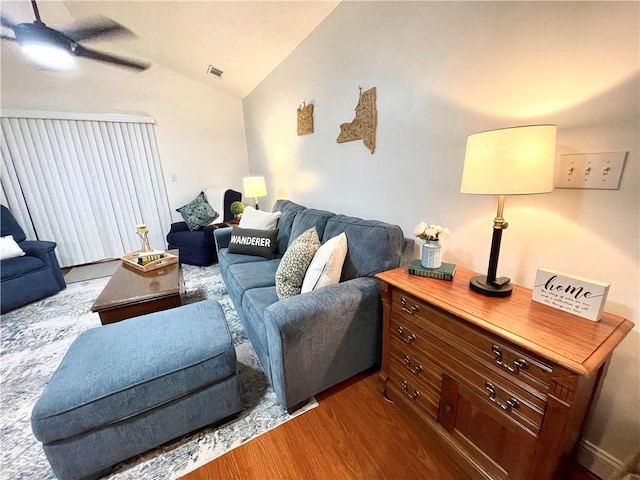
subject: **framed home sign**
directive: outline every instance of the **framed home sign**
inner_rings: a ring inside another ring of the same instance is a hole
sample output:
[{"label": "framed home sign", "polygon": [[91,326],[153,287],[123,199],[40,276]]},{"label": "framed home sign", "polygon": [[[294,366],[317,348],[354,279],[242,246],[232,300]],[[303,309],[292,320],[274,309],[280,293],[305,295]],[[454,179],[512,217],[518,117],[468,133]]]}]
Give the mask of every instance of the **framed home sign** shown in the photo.
[{"label": "framed home sign", "polygon": [[592,321],[599,321],[604,308],[610,284],[544,268],[539,268],[537,273],[533,288],[532,300],[574,314]]}]

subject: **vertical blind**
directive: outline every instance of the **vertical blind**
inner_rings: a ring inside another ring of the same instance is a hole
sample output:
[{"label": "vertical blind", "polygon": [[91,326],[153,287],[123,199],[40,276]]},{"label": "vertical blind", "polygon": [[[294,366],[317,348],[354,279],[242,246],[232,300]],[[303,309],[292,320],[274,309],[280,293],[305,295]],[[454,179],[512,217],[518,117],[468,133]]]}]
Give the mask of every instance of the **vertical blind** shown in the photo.
[{"label": "vertical blind", "polygon": [[12,212],[27,234],[28,239],[52,240],[58,243],[56,251],[61,266],[72,266],[121,256],[125,253],[140,249],[140,241],[136,233],[136,224],[144,223],[148,226],[150,243],[154,248],[164,249],[164,237],[170,226],[171,217],[152,124],[137,120],[126,121],[56,118],[27,118],[3,116],[0,120],[1,200]]}]

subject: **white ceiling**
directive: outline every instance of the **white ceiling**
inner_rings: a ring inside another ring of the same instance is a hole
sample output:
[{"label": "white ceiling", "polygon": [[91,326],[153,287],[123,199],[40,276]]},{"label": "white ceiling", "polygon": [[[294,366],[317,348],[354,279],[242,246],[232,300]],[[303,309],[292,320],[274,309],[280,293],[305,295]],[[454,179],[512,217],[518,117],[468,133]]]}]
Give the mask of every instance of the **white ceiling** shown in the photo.
[{"label": "white ceiling", "polygon": [[[303,40],[333,11],[340,1],[200,1],[182,0],[166,1],[154,0],[132,1],[62,1],[40,0],[38,6],[42,21],[50,27],[57,29],[72,28],[76,22],[97,15],[104,15],[124,25],[135,33],[136,37],[83,42],[87,47],[113,54],[151,62],[153,68],[159,65],[205,83],[241,99],[247,95]],[[1,0],[0,13],[15,23],[32,22],[34,18],[30,0],[9,1]],[[18,51],[17,45],[2,40],[3,68],[10,68],[10,63]],[[220,79],[206,72],[210,64],[224,72]],[[12,36],[12,32],[3,28],[3,33]]]}]

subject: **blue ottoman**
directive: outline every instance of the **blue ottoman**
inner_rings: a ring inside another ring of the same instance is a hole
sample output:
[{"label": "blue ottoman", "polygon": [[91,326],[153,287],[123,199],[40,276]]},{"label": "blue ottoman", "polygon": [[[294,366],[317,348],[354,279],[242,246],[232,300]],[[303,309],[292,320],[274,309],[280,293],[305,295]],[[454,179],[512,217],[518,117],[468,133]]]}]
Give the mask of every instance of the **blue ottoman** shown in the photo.
[{"label": "blue ottoman", "polygon": [[85,331],[74,341],[33,409],[31,421],[33,433],[43,444],[43,449],[58,479],[69,480],[99,476],[108,472],[113,465],[197,429],[232,416],[242,409],[239,381],[236,372],[236,355],[223,311],[217,302],[205,301],[138,317]]}]

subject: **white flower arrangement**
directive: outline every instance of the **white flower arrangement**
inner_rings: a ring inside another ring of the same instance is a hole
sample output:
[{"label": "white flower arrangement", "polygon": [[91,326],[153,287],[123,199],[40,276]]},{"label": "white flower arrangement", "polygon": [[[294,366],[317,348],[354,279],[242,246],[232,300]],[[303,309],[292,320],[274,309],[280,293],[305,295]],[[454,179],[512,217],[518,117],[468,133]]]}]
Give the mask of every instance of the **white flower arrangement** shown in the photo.
[{"label": "white flower arrangement", "polygon": [[413,232],[415,236],[425,241],[433,241],[446,240],[451,234],[450,230],[439,225],[430,225],[424,222],[421,222],[415,227]]}]

